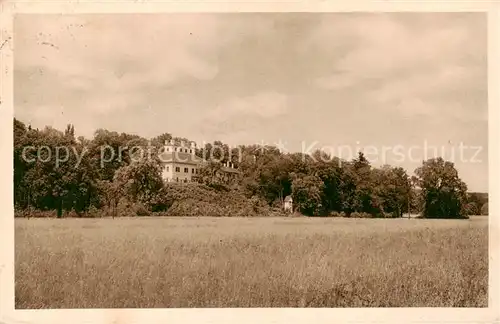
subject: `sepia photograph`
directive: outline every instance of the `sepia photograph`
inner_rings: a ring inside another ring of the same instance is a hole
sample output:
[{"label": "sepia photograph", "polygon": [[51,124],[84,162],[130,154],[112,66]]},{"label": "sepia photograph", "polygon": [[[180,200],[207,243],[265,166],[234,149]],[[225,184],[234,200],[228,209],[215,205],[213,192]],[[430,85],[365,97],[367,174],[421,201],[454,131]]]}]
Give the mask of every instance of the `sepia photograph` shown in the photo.
[{"label": "sepia photograph", "polygon": [[223,308],[391,308],[399,307],[488,308],[490,292],[489,210],[491,181],[489,136],[488,71],[488,15],[484,12],[243,12],[78,13],[14,15],[12,39],[13,58],[12,148],[12,200],[14,240],[14,306],[16,310],[52,309]]}]

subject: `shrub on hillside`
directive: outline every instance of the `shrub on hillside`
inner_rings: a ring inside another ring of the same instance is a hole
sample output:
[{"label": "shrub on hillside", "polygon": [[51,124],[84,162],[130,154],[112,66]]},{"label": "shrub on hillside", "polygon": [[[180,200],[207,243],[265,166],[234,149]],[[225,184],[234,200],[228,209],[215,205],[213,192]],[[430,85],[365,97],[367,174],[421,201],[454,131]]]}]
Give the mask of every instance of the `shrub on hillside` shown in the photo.
[{"label": "shrub on hillside", "polygon": [[63,216],[65,218],[78,218],[82,217],[82,213],[77,213],[74,209],[68,211],[64,211]]},{"label": "shrub on hillside", "polygon": [[136,216],[150,216],[151,214],[151,213],[145,205],[141,203],[135,203],[134,205],[133,203],[132,209]]},{"label": "shrub on hillside", "polygon": [[470,202],[465,205],[465,210],[467,215],[479,215],[480,213],[480,208],[474,202]]},{"label": "shrub on hillside", "polygon": [[172,183],[165,186],[156,199],[153,208],[154,213],[162,212],[171,216],[248,216],[271,215],[271,208],[260,198],[255,196],[249,199],[241,193],[237,191],[233,191],[219,190],[203,184],[195,183],[182,184]]},{"label": "shrub on hillside", "polygon": [[131,202],[124,198],[122,198],[119,202],[117,208],[117,215],[120,216],[126,216],[130,217],[139,216],[148,216],[152,214],[145,204],[138,202]]},{"label": "shrub on hillside", "polygon": [[380,211],[380,212],[374,215],[373,217],[376,218],[400,218],[401,216],[401,214],[396,211],[392,212],[388,212]]},{"label": "shrub on hillside", "polygon": [[376,218],[375,215],[369,214],[371,213],[361,212],[353,212],[347,217],[354,218]]},{"label": "shrub on hillside", "polygon": [[488,203],[485,203],[481,208],[481,215],[487,215],[489,214]]},{"label": "shrub on hillside", "polygon": [[84,218],[85,217],[90,218],[98,218],[103,217],[103,213],[105,209],[99,209],[94,206],[91,206],[85,214]]},{"label": "shrub on hillside", "polygon": [[343,212],[334,211],[332,212],[327,216],[332,217],[346,217],[346,213],[342,211]]},{"label": "shrub on hillside", "polygon": [[14,215],[15,217],[24,218],[53,218],[57,217],[57,212],[54,210],[38,210],[30,208],[22,210],[15,210]]}]

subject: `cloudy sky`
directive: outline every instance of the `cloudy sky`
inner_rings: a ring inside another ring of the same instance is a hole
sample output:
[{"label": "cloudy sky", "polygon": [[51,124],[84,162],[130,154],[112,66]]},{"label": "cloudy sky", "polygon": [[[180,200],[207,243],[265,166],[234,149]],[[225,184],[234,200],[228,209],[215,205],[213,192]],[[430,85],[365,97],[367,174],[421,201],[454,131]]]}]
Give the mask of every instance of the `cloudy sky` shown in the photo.
[{"label": "cloudy sky", "polygon": [[[376,14],[346,13],[320,14],[247,14],[224,14],[74,15],[19,15],[15,20],[15,117],[36,127],[50,125],[62,130],[68,122],[74,124],[76,133],[90,138],[96,129],[103,128],[150,137],[166,132],[198,141],[221,140],[230,144],[283,143],[286,150],[295,151],[326,146],[338,153],[337,148],[346,147],[379,150],[371,158],[374,164],[402,165],[412,173],[424,157],[432,157],[436,152],[455,162],[461,176],[468,184],[470,190],[488,191],[488,138],[486,17],[482,14],[406,13]],[[467,146],[460,155],[459,142]]]}]

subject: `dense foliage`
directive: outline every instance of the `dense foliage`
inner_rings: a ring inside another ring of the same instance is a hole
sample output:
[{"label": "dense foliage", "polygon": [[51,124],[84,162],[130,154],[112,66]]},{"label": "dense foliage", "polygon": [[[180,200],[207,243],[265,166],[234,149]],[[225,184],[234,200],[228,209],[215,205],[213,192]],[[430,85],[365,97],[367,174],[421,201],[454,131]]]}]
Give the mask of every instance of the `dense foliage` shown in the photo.
[{"label": "dense foliage", "polygon": [[422,194],[424,203],[422,212],[424,217],[429,218],[463,218],[467,217],[467,185],[458,177],[458,173],[451,162],[445,161],[441,158],[427,160],[423,162],[423,166],[416,170],[418,184],[422,189]]},{"label": "dense foliage", "polygon": [[[467,194],[467,187],[460,179],[452,163],[439,158],[426,161],[415,171],[416,176],[410,177],[403,168],[387,166],[373,167],[361,151],[352,161],[343,160],[318,151],[310,155],[299,153],[283,153],[273,146],[248,145],[231,148],[218,140],[195,150],[198,156],[212,161],[201,170],[192,184],[165,184],[161,178],[162,166],[158,156],[166,140],[189,141],[166,133],[148,140],[139,136],[98,129],[91,140],[81,137],[75,138],[75,128],[69,124],[64,132],[48,127],[42,130],[34,129],[14,119],[14,202],[18,215],[56,215],[61,218],[66,214],[84,217],[163,214],[201,216],[272,215],[281,208],[283,199],[289,195],[293,198],[295,211],[310,216],[376,217],[401,217],[406,213],[420,213],[427,218],[463,218],[469,214],[487,214],[487,195],[475,193]],[[222,165],[230,162],[242,172],[237,181],[228,182],[219,176]]]}]

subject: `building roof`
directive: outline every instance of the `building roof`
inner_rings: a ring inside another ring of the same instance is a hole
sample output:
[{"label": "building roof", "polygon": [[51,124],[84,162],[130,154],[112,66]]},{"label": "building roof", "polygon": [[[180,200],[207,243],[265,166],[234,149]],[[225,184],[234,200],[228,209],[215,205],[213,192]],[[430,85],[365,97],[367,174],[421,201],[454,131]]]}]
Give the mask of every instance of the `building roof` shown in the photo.
[{"label": "building roof", "polygon": [[197,165],[203,162],[203,160],[194,154],[182,152],[163,152],[163,153],[159,155],[160,161],[163,163],[175,163],[173,162],[188,164]]},{"label": "building roof", "polygon": [[224,166],[220,169],[224,172],[233,173],[239,173],[237,174],[242,173],[237,169],[228,167],[224,167]]}]

